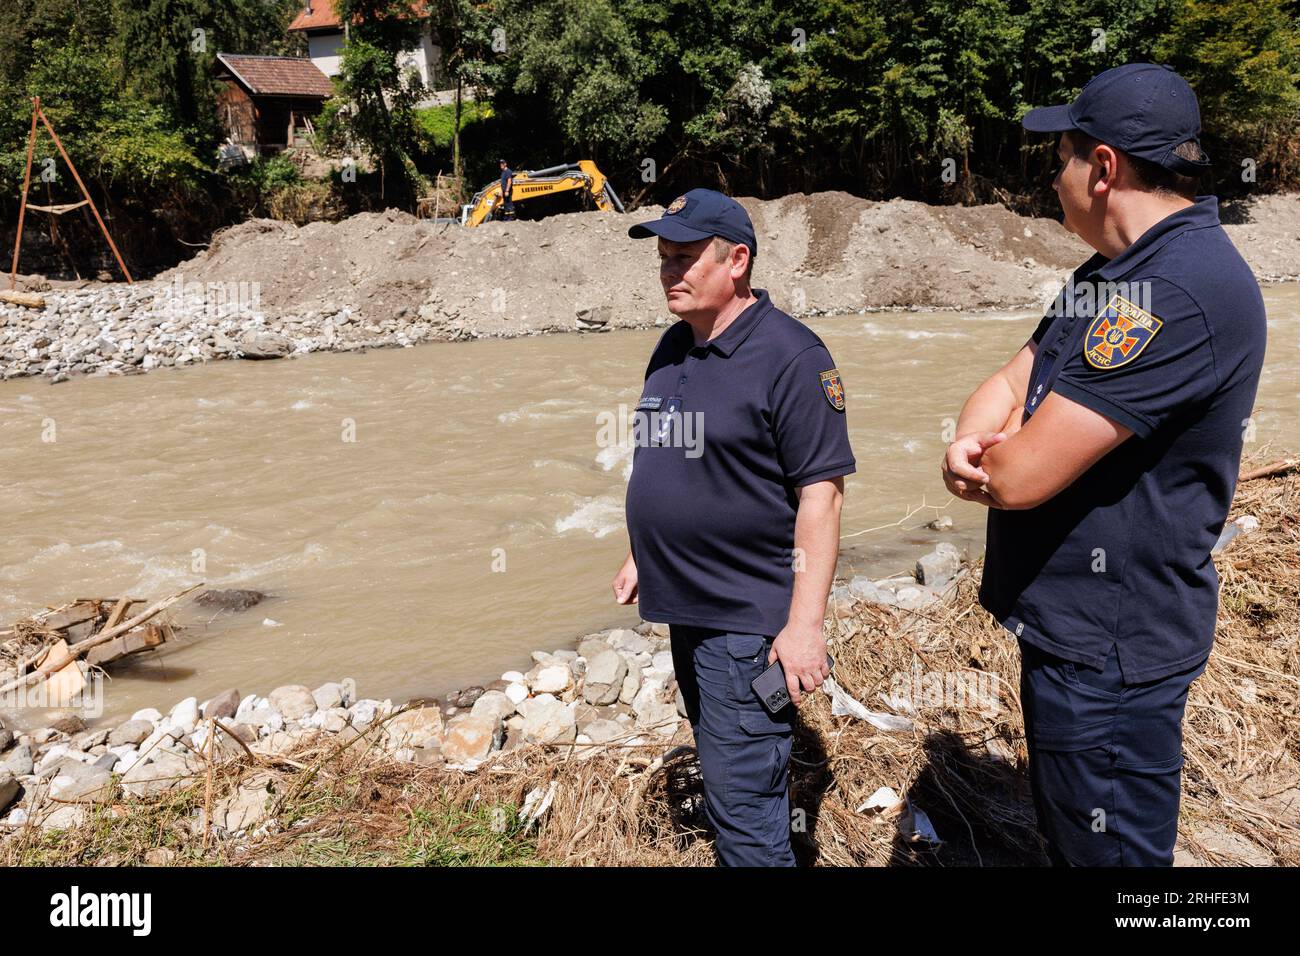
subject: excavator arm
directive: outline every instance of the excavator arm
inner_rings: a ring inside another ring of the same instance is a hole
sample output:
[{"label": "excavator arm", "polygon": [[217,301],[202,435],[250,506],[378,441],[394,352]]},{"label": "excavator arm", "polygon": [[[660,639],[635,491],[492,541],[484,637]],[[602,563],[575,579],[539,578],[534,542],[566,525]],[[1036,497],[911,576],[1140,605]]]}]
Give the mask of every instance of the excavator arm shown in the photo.
[{"label": "excavator arm", "polygon": [[[604,211],[614,210],[622,213],[625,208],[609,182],[592,161],[583,160],[577,163],[565,164],[544,169],[515,172],[513,181],[512,202],[518,202],[567,191],[579,190],[589,194],[597,208]],[[479,191],[465,208],[463,222],[466,227],[474,227],[487,220],[502,202],[502,193],[499,180]]]}]

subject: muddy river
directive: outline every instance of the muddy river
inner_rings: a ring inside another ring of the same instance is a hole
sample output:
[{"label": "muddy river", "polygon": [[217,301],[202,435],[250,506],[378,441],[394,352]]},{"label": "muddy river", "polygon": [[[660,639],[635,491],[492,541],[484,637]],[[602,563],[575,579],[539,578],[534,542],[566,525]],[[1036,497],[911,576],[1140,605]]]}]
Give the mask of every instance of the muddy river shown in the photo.
[{"label": "muddy river", "polygon": [[[188,626],[174,643],[115,668],[104,699],[108,719],[233,687],[263,693],[280,684],[355,677],[362,695],[395,698],[439,694],[528,664],[529,651],[567,646],[597,627],[637,622],[636,611],[613,605],[607,585],[627,549],[621,509],[631,450],[606,442],[610,417],[635,404],[646,359],[659,333],[652,330],[440,344],[362,354],[321,354],[279,363],[229,362],[122,378],[80,379],[51,388],[43,379],[0,382],[0,454],[4,520],[0,549],[0,621],[76,598],[127,594],[151,600],[195,582],[263,590],[274,597],[245,613],[219,616],[185,604],[176,617]],[[977,554],[983,543],[982,509],[949,499],[936,473],[947,426],[972,388],[1030,335],[1037,314],[897,312],[812,319],[844,374],[857,472],[847,483],[842,571],[883,574],[908,568],[933,542],[947,538]],[[1271,336],[1252,448],[1300,449],[1300,286],[1267,287]],[[953,530],[942,534],[923,527],[941,513],[953,517]]]}]

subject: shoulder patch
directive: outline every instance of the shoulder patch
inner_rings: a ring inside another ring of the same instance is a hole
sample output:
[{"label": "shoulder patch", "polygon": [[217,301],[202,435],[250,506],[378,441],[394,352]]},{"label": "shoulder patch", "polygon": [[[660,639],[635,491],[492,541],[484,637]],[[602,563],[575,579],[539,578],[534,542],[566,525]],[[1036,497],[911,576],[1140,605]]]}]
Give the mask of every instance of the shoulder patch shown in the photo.
[{"label": "shoulder patch", "polygon": [[1098,314],[1088,329],[1083,344],[1085,359],[1092,367],[1104,370],[1120,367],[1134,360],[1159,331],[1163,321],[1116,294]]},{"label": "shoulder patch", "polygon": [[846,405],[844,388],[840,373],[836,367],[820,373],[820,383],[825,396],[832,407],[842,412]]}]

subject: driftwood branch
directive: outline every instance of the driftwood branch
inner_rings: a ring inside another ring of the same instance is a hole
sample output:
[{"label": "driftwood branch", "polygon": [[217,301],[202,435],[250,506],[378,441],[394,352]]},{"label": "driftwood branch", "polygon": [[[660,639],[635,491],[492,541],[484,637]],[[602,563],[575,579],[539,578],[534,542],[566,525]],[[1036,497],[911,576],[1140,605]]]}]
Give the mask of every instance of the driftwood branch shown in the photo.
[{"label": "driftwood branch", "polygon": [[200,582],[155,603],[134,617],[114,627],[106,628],[92,637],[78,643],[65,655],[59,660],[45,660],[37,670],[21,675],[0,688],[0,694],[8,693],[61,669],[93,648],[133,629],[174,604],[184,596],[204,585]]},{"label": "driftwood branch", "polygon": [[1243,482],[1276,475],[1300,468],[1300,458],[1287,458],[1241,473],[1238,480]]}]

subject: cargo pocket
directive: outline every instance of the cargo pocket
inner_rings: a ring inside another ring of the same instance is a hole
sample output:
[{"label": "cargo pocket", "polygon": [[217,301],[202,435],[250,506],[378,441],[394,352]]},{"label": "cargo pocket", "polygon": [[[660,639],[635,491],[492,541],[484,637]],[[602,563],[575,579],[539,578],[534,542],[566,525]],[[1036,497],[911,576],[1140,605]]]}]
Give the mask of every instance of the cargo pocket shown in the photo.
[{"label": "cargo pocket", "polygon": [[1067,752],[1109,747],[1113,739],[1120,702],[1120,695],[1081,681],[1073,663],[1035,648],[1022,659],[1022,704],[1026,712],[1026,725],[1034,746],[1041,749]]},{"label": "cargo pocket", "polygon": [[763,636],[755,634],[731,634],[726,635],[729,660],[731,700],[738,710],[738,721],[742,730],[752,736],[771,734],[791,734],[795,709],[791,703],[783,707],[775,717],[768,712],[752,688],[752,681],[759,677],[767,667],[767,659],[771,645]]}]

